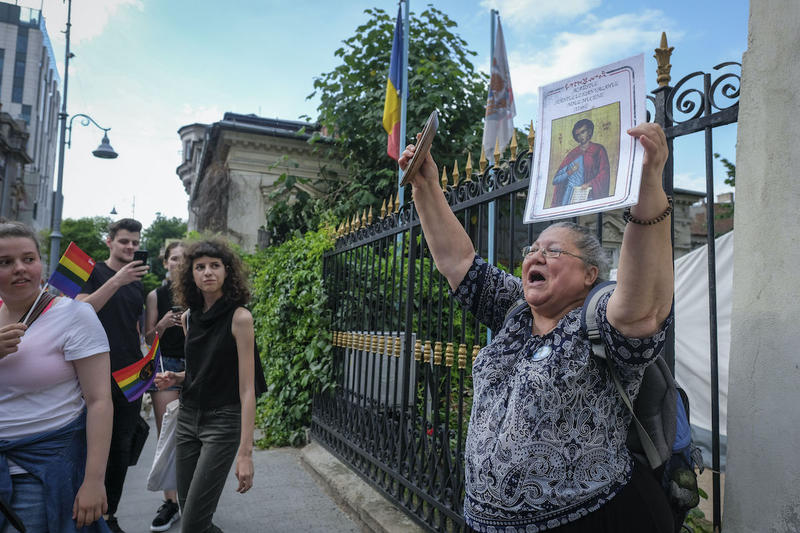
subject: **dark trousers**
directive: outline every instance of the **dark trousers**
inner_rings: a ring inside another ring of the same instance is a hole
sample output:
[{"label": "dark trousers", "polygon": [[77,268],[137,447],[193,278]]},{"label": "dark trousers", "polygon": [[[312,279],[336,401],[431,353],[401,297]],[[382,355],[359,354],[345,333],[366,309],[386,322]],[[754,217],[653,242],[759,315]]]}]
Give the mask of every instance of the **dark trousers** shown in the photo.
[{"label": "dark trousers", "polygon": [[106,471],[105,481],[108,503],[108,514],[115,514],[121,498],[125,479],[130,461],[134,434],[141,407],[141,398],[133,402],[128,402],[116,385],[112,383],[112,399],[114,411],[112,435]]},{"label": "dark trousers", "polygon": [[[594,512],[567,524],[546,531],[548,533],[672,533],[674,529],[672,514],[665,494],[649,468],[634,461],[635,464],[631,480],[614,498]],[[478,532],[465,525],[465,533]]]},{"label": "dark trousers", "polygon": [[182,514],[181,521],[181,531],[188,533],[202,533],[215,531],[212,525],[212,519],[239,446],[240,438],[241,410],[239,404],[204,410],[188,407],[182,404],[178,415],[176,437],[176,466],[178,498]]}]

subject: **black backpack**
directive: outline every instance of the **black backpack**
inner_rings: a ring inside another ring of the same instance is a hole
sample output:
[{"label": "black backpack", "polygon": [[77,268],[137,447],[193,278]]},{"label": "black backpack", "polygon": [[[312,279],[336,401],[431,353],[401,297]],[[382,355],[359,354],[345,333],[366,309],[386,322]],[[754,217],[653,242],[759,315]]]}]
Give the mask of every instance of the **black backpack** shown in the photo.
[{"label": "black backpack", "polygon": [[635,458],[652,469],[667,497],[673,514],[676,533],[680,530],[690,510],[698,505],[700,497],[694,467],[703,470],[702,454],[692,441],[689,420],[689,401],[685,391],[679,387],[664,359],[660,356],[646,368],[637,398],[633,404],[622,386],[612,361],[607,355],[596,320],[596,310],[601,297],[614,290],[616,283],[609,281],[597,285],[587,296],[581,314],[581,325],[589,337],[594,355],[606,364],[617,390],[632,416],[626,444]]},{"label": "black backpack", "polygon": [[[650,467],[667,496],[674,518],[676,533],[680,530],[689,510],[697,506],[699,502],[699,493],[694,466],[703,471],[702,456],[699,449],[692,443],[689,421],[689,402],[685,392],[678,386],[663,357],[659,357],[646,369],[636,401],[632,403],[620,381],[611,361],[606,355],[595,313],[600,298],[615,288],[617,282],[604,282],[594,287],[585,300],[581,314],[581,325],[591,342],[594,355],[606,364],[613,379],[618,392],[633,416],[626,443],[633,456],[643,464]],[[513,304],[505,316],[504,325],[513,316],[529,306],[522,298]]]}]

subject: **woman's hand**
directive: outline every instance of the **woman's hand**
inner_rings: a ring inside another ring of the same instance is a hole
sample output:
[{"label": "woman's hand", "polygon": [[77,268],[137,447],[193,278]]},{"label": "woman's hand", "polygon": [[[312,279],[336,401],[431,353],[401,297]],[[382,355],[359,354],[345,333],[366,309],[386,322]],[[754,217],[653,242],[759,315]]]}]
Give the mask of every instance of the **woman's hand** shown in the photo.
[{"label": "woman's hand", "polygon": [[176,386],[184,381],[185,374],[182,372],[178,373],[171,371],[167,371],[162,373],[157,373],[154,382],[158,390],[165,390],[170,387]]},{"label": "woman's hand", "polygon": [[108,509],[106,492],[103,480],[91,480],[85,479],[79,490],[74,501],[72,518],[76,521],[76,528],[78,529],[91,524],[98,520]]},{"label": "woman's hand", "polygon": [[180,326],[181,324],[181,313],[177,313],[170,310],[157,322],[156,329],[160,335],[167,329],[171,327]]},{"label": "woman's hand", "polygon": [[627,131],[628,134],[638,139],[645,151],[644,153],[642,175],[642,185],[645,186],[661,188],[663,170],[669,154],[669,151],[664,131],[658,124],[652,123],[641,123]]},{"label": "woman's hand", "polygon": [[[439,180],[438,175],[438,169],[429,151],[426,156],[417,174],[408,181],[414,189],[424,184],[433,183],[438,187]],[[405,172],[407,169],[411,159],[416,151],[416,145],[409,144],[398,159],[398,163],[401,169]],[[422,134],[418,133],[416,138],[418,143]]]},{"label": "woman's hand", "polygon": [[9,354],[17,352],[19,343],[27,328],[28,327],[21,323],[16,323],[3,326],[0,330],[0,360]]},{"label": "woman's hand", "polygon": [[237,492],[242,494],[248,491],[253,486],[254,469],[252,457],[251,455],[242,455],[237,455],[235,474],[239,484],[237,488]]}]

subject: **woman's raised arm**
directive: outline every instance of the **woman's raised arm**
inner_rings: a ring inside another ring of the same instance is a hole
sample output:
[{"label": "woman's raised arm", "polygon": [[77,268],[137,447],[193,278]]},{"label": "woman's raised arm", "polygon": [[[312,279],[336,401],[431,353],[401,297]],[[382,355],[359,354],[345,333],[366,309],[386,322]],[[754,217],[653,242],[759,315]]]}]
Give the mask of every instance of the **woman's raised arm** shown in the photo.
[{"label": "woman's raised arm", "polygon": [[631,220],[626,226],[621,247],[617,278],[618,285],[608,304],[607,315],[610,324],[626,336],[638,338],[653,335],[668,316],[671,307],[673,291],[673,274],[672,251],[670,239],[670,205],[662,186],[662,174],[668,154],[668,148],[664,132],[658,124],[645,123],[628,130],[629,134],[637,138],[645,150],[640,191],[638,204],[630,208]]},{"label": "woman's raised arm", "polygon": [[[426,157],[418,173],[411,181],[413,198],[421,223],[424,234],[437,268],[448,281],[452,289],[457,288],[471,266],[475,252],[472,242],[447,202],[438,180],[438,169],[430,153]],[[406,169],[416,147],[410,144],[403,152],[398,162],[402,169]]]}]

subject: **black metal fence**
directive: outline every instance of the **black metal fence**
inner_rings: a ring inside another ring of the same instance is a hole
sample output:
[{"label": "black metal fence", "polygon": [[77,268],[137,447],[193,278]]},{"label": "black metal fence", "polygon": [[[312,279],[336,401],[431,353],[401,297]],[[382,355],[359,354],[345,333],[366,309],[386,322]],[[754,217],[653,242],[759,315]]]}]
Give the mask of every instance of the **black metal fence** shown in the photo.
[{"label": "black metal fence", "polygon": [[[332,317],[336,387],[314,397],[312,436],[421,524],[432,531],[460,531],[464,524],[461,514],[464,491],[464,444],[471,405],[471,365],[480,347],[487,343],[487,330],[450,298],[448,283],[435,269],[412,202],[397,207],[391,203],[379,216],[361,214],[343,224],[334,250],[325,256],[324,270]],[[649,119],[663,125],[672,151],[663,174],[668,195],[673,191],[673,139],[690,133],[704,132],[707,187],[707,216],[711,333],[711,355],[714,449],[713,522],[720,525],[718,386],[714,247],[713,128],[736,122],[738,113],[738,71],[738,63],[725,63],[714,68],[716,75],[695,71],[670,88],[667,72],[663,85],[651,93]],[[489,203],[495,202],[494,262],[512,272],[521,266],[520,248],[548,225],[524,225],[521,221],[530,178],[532,138],[527,149],[516,155],[515,144],[509,159],[473,174],[468,161],[465,175],[442,176],[443,189],[449,204],[471,236],[479,254],[488,257]]]}]

